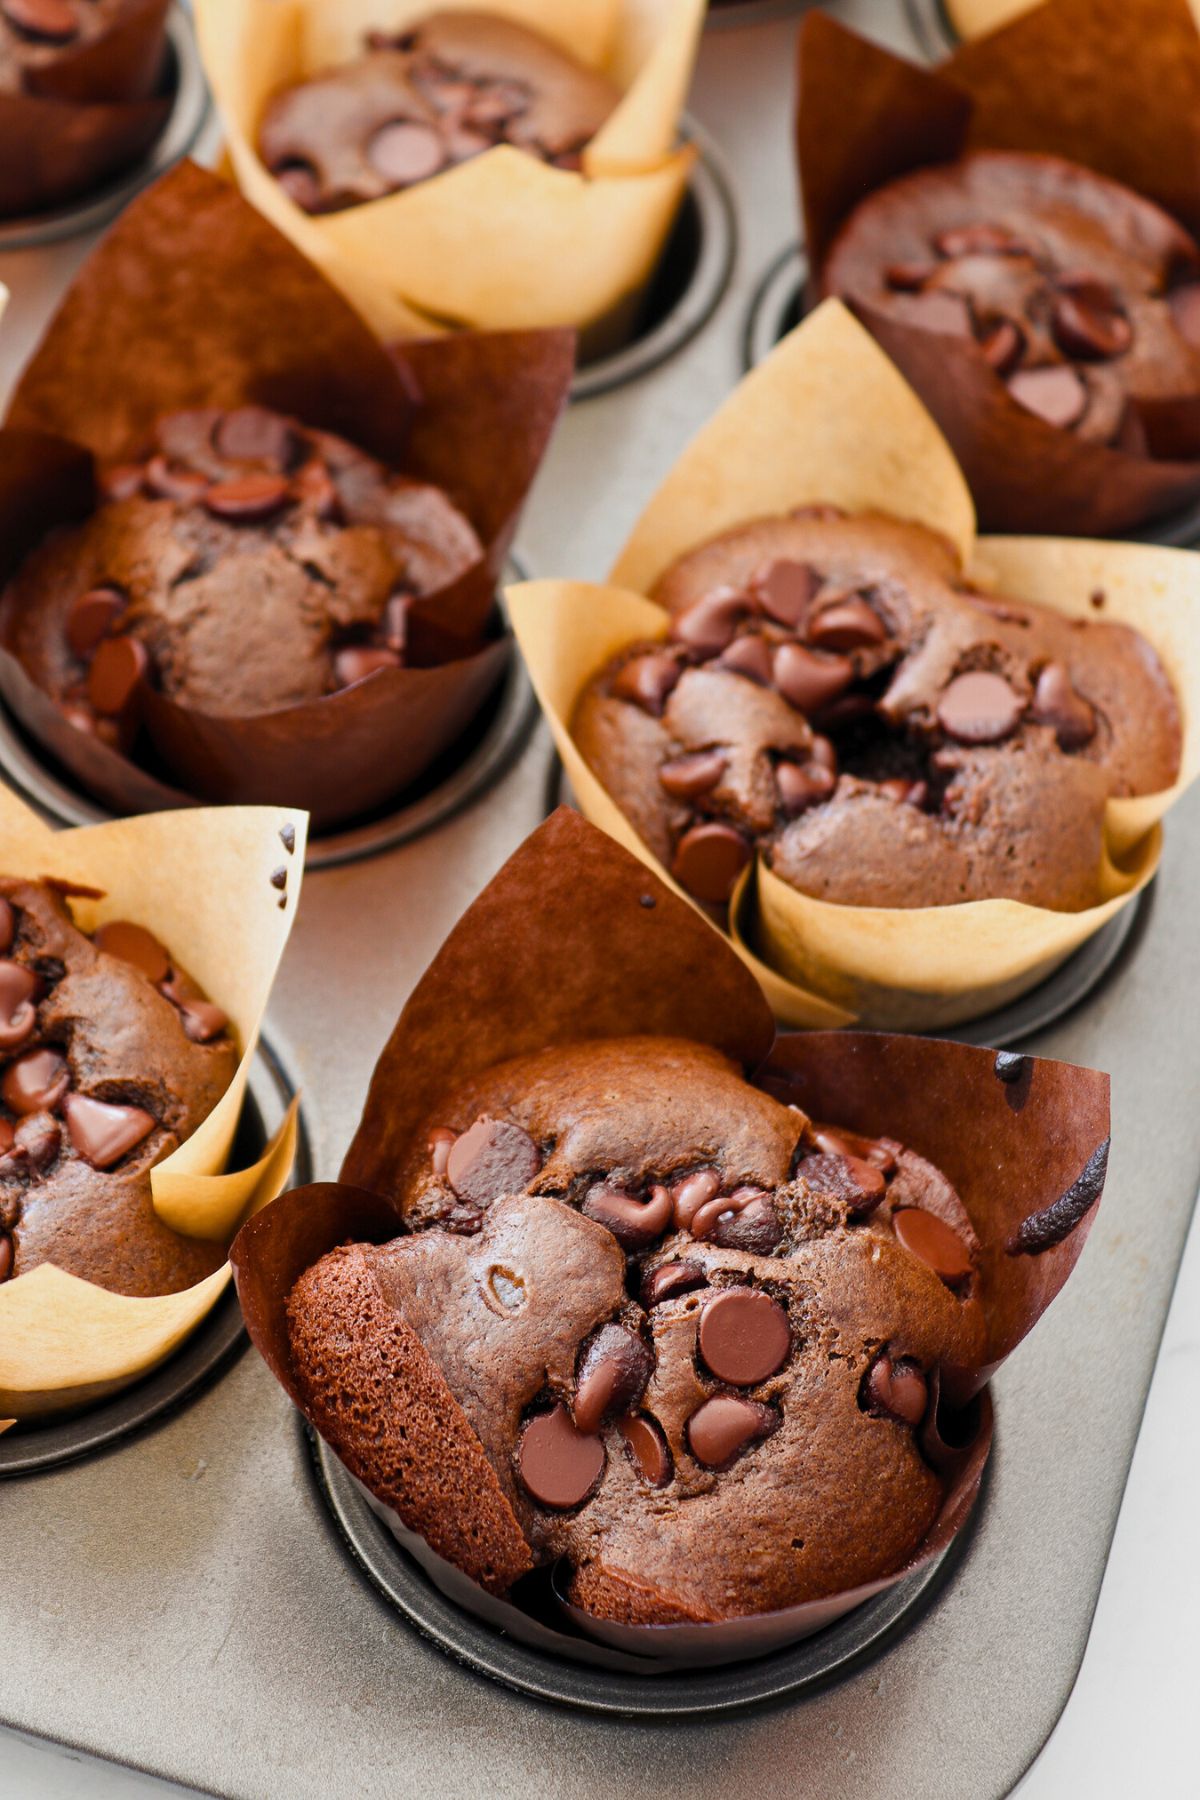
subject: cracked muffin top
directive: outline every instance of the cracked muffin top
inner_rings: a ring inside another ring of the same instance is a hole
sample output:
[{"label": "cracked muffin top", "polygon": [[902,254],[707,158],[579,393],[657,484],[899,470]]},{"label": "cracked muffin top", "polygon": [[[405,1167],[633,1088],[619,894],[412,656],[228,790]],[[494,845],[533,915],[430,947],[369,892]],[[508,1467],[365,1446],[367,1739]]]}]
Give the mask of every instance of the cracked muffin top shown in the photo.
[{"label": "cracked muffin top", "polygon": [[489,1069],[445,1095],[417,1135],[393,1196],[409,1234],[381,1246],[348,1244],[323,1257],[294,1284],[287,1306],[292,1361],[308,1414],[354,1474],[445,1557],[496,1593],[533,1568],[567,1559],[571,1599],[595,1616],[639,1624],[726,1619],[814,1599],[900,1569],[928,1533],[946,1496],[952,1459],[935,1421],[942,1369],[980,1367],[986,1345],[976,1238],[960,1198],[936,1167],[892,1139],[866,1139],[810,1119],[750,1085],[721,1053],[680,1039],[633,1038],[560,1046]]},{"label": "cracked muffin top", "polygon": [[196,409],[163,416],[142,457],[101,470],[102,501],[83,524],[54,531],[22,564],[9,585],[6,603],[15,622],[12,647],[37,685],[54,696],[71,723],[125,750],[136,728],[136,690],[143,675],[171,699],[212,717],[251,716],[319,698],[406,659],[408,603],[453,581],[484,555],[473,527],[440,489],[396,475],[349,443],[265,408],[245,405],[232,410]]},{"label": "cracked muffin top", "polygon": [[1174,438],[1181,424],[1130,408],[1129,401],[1149,403],[1200,396],[1200,247],[1163,209],[1116,182],[1059,158],[1027,153],[979,151],[948,165],[918,170],[869,195],[845,222],[822,267],[821,288],[909,325],[974,338],[1014,400],[1045,422],[1094,442],[1166,456],[1196,453],[1197,446]]},{"label": "cracked muffin top", "polygon": [[259,128],[259,150],[264,162],[297,205],[312,214],[335,212],[410,187],[505,142],[559,168],[579,169],[581,152],[621,99],[615,85],[536,32],[491,13],[456,12],[430,15],[394,33],[368,33],[366,55],[277,92],[269,101]]},{"label": "cracked muffin top", "polygon": [[150,932],[131,921],[109,921],[88,937],[73,923],[66,894],[53,884],[0,877],[0,1282],[46,1263],[127,1296],[165,1294],[189,1287],[222,1265],[225,1245],[181,1236],[164,1225],[154,1210],[149,1173],[206,1119],[231,1082],[239,1058],[225,1016]]},{"label": "cracked muffin top", "polygon": [[1178,774],[1182,743],[1179,704],[1154,650],[1136,631],[1100,618],[1079,620],[1024,601],[977,592],[962,579],[952,547],[926,528],[875,515],[848,517],[832,507],[813,507],[735,527],[676,561],[652,594],[672,615],[666,640],[628,645],[587,683],[570,727],[581,754],[651,850],[693,897],[720,912],[757,848],[776,875],[806,895],[849,905],[917,908],[1002,896],[1058,910],[1081,910],[1100,900],[1106,801],[1166,789]]}]

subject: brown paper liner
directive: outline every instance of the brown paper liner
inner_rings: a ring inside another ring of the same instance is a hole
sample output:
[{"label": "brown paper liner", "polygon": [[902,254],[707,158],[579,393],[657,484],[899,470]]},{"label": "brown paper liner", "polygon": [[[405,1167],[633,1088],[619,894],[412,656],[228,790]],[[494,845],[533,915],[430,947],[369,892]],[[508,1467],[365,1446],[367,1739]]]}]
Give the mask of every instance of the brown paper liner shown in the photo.
[{"label": "brown paper liner", "polygon": [[[1100,1073],[1042,1059],[1008,1058],[966,1046],[900,1037],[834,1033],[774,1035],[761,997],[727,944],[623,849],[564,808],[528,838],[463,917],[407,1004],[375,1071],[363,1118],[342,1170],[343,1179],[291,1193],[242,1229],[230,1254],[249,1334],[296,1405],[305,1410],[291,1361],[285,1311],[288,1294],[302,1272],[340,1242],[388,1242],[401,1228],[389,1201],[412,1149],[412,1132],[446,1088],[497,1059],[590,1035],[666,1032],[721,1045],[768,1091],[818,1116],[868,1133],[894,1136],[943,1166],[957,1187],[982,1243],[980,1291],[988,1326],[985,1366],[941,1372],[958,1408],[966,1404],[1035,1322],[1074,1267],[1099,1199],[1108,1131],[1108,1079]],[[984,1396],[973,1437],[955,1450],[934,1431],[929,1451],[947,1471],[948,1489],[940,1518],[903,1568],[881,1582],[781,1612],[707,1626],[623,1628],[602,1624],[563,1602],[565,1621],[613,1649],[680,1668],[763,1653],[811,1632],[910,1573],[950,1544],[970,1513],[990,1443],[990,1409]],[[457,1572],[451,1577],[387,1508],[371,1503],[450,1597],[520,1635],[524,1632]],[[563,1636],[564,1653],[589,1656],[579,1643]],[[504,969],[500,952],[519,956],[519,968]]]},{"label": "brown paper liner", "polygon": [[[120,459],[144,443],[159,415],[181,408],[261,402],[345,437],[408,476],[442,485],[475,525],[483,555],[412,610],[424,637],[419,666],[383,671],[320,700],[248,717],[213,718],[143,685],[141,717],[156,759],[140,764],[71,726],[18,662],[12,612],[0,609],[0,692],[23,725],[81,783],[119,813],[178,805],[196,797],[227,803],[286,803],[309,809],[316,827],[328,828],[377,807],[415,779],[455,742],[494,690],[505,668],[505,645],[489,639],[497,578],[524,501],[570,387],[574,344],[570,331],[467,334],[387,352],[337,290],[224,182],[184,162],[134,202],[78,275],[17,386],[0,443],[0,569],[8,572],[49,525],[81,516],[87,481],[81,458]],[[29,464],[29,432],[56,435]]]},{"label": "brown paper liner", "polygon": [[[717,532],[748,520],[820,501],[912,519],[951,539],[978,584],[1080,617],[1118,620],[1142,632],[1160,656],[1180,701],[1185,736],[1178,780],[1162,793],[1108,802],[1105,852],[1098,905],[1072,914],[1000,899],[929,908],[861,908],[810,899],[778,879],[762,862],[735,895],[730,911],[732,938],[783,1023],[812,1027],[858,1021],[898,1029],[942,1028],[1002,1006],[1035,985],[1108,921],[1153,877],[1161,844],[1155,827],[1200,770],[1200,623],[1194,602],[1198,563],[1193,553],[1148,546],[1047,539],[975,538],[969,495],[947,444],[902,378],[841,304],[830,300],[816,310],[749,374],[684,452],[640,517],[613,570],[611,587],[545,580],[513,587],[507,596],[512,625],[578,803],[586,816],[670,881],[576,749],[568,727],[587,680],[624,644],[665,634],[668,615],[644,596],[674,559]],[[1098,589],[1106,596],[1102,613],[1091,602]]]},{"label": "brown paper liner", "polygon": [[247,198],[338,285],[383,337],[405,337],[458,326],[481,328],[593,327],[615,314],[648,280],[681,203],[696,152],[674,146],[703,18],[704,0],[575,0],[568,10],[556,0],[472,0],[471,9],[497,12],[540,32],[615,80],[624,98],[586,149],[582,174],[555,169],[510,146],[501,146],[407,191],[324,217],[310,217],[293,204],[257,157],[257,131],[264,105],[277,88],[360,55],[366,29],[398,30],[431,10],[427,0],[384,0],[333,7],[316,0],[198,0],[195,11],[201,54],[223,121],[235,176]]},{"label": "brown paper liner", "polygon": [[[817,13],[805,19],[799,49],[797,141],[807,239],[819,291],[822,265],[839,227],[865,195],[919,165],[952,161],[966,149],[1009,149],[1057,154],[1107,175],[1164,206],[1193,230],[1200,229],[1200,37],[1187,0],[1047,0],[1033,11],[948,58],[934,71],[917,68]],[[991,529],[1100,535],[1128,529],[1177,509],[1200,496],[1200,460],[1170,460],[1171,434],[1154,441],[1162,461],[1085,441],[1046,424],[1015,403],[974,342],[908,326],[854,300],[855,309],[921,395],[958,454],[984,525]]]},{"label": "brown paper liner", "polygon": [[164,127],[173,103],[172,96],[155,94],[164,70],[166,0],[139,0],[92,40],[59,56],[51,66],[30,72],[27,92],[0,95],[0,218],[36,213],[83,196],[144,155]]},{"label": "brown paper liner", "polygon": [[[295,1150],[295,1107],[252,1168],[225,1173],[261,1023],[298,903],[306,830],[304,814],[272,809],[197,810],[150,815],[57,833],[0,786],[0,870],[34,879],[52,876],[102,893],[101,899],[73,898],[71,911],[86,932],[109,919],[130,918],[145,926],[182,957],[205,992],[228,1013],[242,1055],[229,1089],[193,1134],[150,1172],[154,1208],[165,1225],[185,1235],[227,1241],[248,1212],[276,1197],[290,1172]],[[0,1415],[26,1419],[81,1405],[115,1391],[161,1362],[208,1312],[228,1282],[227,1266],[185,1291],[147,1298],[123,1296],[45,1264],[0,1285]],[[288,873],[282,890],[270,879],[282,865]],[[294,838],[290,854],[280,836],[285,830]]]}]

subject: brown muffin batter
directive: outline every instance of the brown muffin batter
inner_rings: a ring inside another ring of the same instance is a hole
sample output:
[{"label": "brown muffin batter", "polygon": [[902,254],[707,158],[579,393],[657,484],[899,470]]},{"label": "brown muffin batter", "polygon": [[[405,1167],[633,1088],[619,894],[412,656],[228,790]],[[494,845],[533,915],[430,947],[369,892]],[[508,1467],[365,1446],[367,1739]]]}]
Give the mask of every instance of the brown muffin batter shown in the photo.
[{"label": "brown muffin batter", "polygon": [[1066,911],[1098,902],[1106,800],[1165,789],[1178,773],[1182,733],[1176,697],[1153,650],[1135,631],[1101,620],[1076,621],[1034,604],[979,594],[962,583],[951,547],[921,526],[818,507],[737,527],[678,560],[659,581],[654,596],[673,616],[667,642],[629,645],[584,688],[570,730],[584,758],[649,847],[696,898],[720,909],[757,846],[775,873],[805,894],[853,906],[920,907],[1001,896]]},{"label": "brown muffin batter", "polygon": [[46,1261],[119,1294],[167,1294],[192,1285],[222,1265],[224,1245],[181,1236],[162,1224],[153,1206],[149,1171],[202,1123],[228,1087],[238,1061],[225,1016],[147,930],[131,922],[108,922],[90,939],[73,924],[66,898],[53,885],[0,877],[0,1280],[18,1276]]}]

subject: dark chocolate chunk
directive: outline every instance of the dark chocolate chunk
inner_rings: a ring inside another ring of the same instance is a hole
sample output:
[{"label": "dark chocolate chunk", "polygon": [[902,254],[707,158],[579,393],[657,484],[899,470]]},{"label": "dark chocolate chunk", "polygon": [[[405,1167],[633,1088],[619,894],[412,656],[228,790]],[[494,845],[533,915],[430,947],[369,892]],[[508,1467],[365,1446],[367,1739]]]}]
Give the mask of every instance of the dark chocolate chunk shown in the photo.
[{"label": "dark chocolate chunk", "polygon": [[[714,1245],[755,1255],[769,1255],[782,1240],[783,1228],[769,1194],[742,1189],[742,1193],[753,1192],[750,1199],[719,1215],[708,1237]],[[731,1199],[738,1200],[736,1193]]]}]

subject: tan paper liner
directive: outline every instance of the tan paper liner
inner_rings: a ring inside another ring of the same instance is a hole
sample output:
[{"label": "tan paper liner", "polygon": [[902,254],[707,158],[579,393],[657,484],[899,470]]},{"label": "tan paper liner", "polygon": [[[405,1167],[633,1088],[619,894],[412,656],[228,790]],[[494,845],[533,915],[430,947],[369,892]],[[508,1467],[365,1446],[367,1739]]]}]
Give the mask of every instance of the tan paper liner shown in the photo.
[{"label": "tan paper liner", "polygon": [[[518,0],[358,0],[334,6],[320,0],[197,0],[195,12],[202,59],[222,117],[235,176],[247,198],[339,286],[384,338],[409,337],[449,327],[524,329],[556,325],[592,327],[622,312],[649,278],[676,215],[696,156],[692,146],[674,147],[703,19],[704,0]],[[395,30],[433,11],[465,8],[504,15],[541,33],[616,81],[624,98],[586,149],[582,173],[558,170],[511,146],[501,146],[409,190],[328,216],[310,217],[290,200],[257,157],[257,130],[267,99],[279,87],[359,56],[367,29]]]},{"label": "tan paper liner", "polygon": [[[49,876],[103,892],[103,899],[72,898],[73,917],[89,933],[107,919],[129,918],[153,931],[229,1016],[242,1055],[231,1085],[198,1129],[150,1172],[155,1210],[166,1225],[183,1235],[226,1241],[248,1212],[275,1198],[291,1170],[295,1147],[295,1107],[252,1168],[224,1173],[239,1118],[261,1022],[299,900],[307,822],[303,814],[279,809],[194,809],[139,817],[57,833],[0,785],[0,871],[33,879]],[[228,1264],[188,1290],[147,1298],[116,1294],[46,1263],[0,1285],[0,1415],[25,1419],[84,1404],[115,1391],[162,1362],[205,1315],[227,1285]],[[282,865],[288,874],[282,891],[270,878]],[[279,833],[294,832],[294,849],[288,854]]]},{"label": "tan paper liner", "polygon": [[26,91],[0,95],[0,218],[37,213],[86,195],[145,154],[164,127],[173,105],[173,95],[159,93],[166,57],[165,23],[168,0],[136,0],[93,39],[61,54],[47,67],[29,71]]},{"label": "tan paper liner", "polygon": [[[916,521],[948,537],[979,584],[1082,617],[1121,621],[1139,629],[1157,650],[1180,698],[1185,737],[1178,782],[1161,793],[1108,803],[1101,903],[1081,912],[1059,912],[999,898],[931,908],[869,908],[834,904],[799,894],[759,862],[736,891],[730,913],[734,946],[756,974],[781,1022],[807,1027],[861,1022],[904,1029],[945,1027],[1007,1003],[1040,980],[1121,910],[1154,875],[1161,845],[1157,825],[1200,768],[1200,617],[1194,601],[1200,565],[1194,553],[1149,546],[1032,538],[975,540],[969,494],[948,446],[900,374],[839,301],[822,304],[748,376],[689,445],[637,522],[612,572],[612,586],[540,580],[507,590],[514,630],[578,803],[586,816],[646,862],[683,897],[579,754],[568,729],[577,698],[589,679],[624,643],[665,634],[668,614],[643,596],[675,558],[724,528],[811,502],[835,502],[850,511],[876,510]],[[1101,614],[1090,603],[1097,588],[1107,596]]]},{"label": "tan paper liner", "polygon": [[260,401],[344,436],[410,477],[443,486],[475,526],[484,554],[444,588],[413,605],[418,666],[386,670],[316,701],[239,719],[205,715],[142,684],[142,719],[154,749],[176,776],[138,764],[68,722],[13,655],[13,617],[0,611],[0,691],[27,730],[81,783],[119,813],[177,806],[194,797],[224,803],[283,803],[306,808],[319,829],[371,811],[413,781],[462,734],[503,675],[509,646],[491,631],[495,586],[523,504],[569,390],[574,345],[570,331],[464,334],[387,352],[333,286],[227,184],[184,162],[135,201],[85,264],[17,385],[0,443],[0,577],[53,523],[82,516],[91,503],[86,454],[119,460],[144,443],[156,418],[172,409]]},{"label": "tan paper liner", "polygon": [[[918,166],[954,160],[966,149],[995,148],[1052,153],[1100,171],[1164,206],[1193,231],[1200,230],[1200,37],[1187,0],[1050,0],[974,45],[964,46],[932,70],[920,69],[815,12],[805,19],[800,40],[797,143],[808,248],[819,292],[823,261],[841,224],[866,194]],[[1162,460],[1090,442],[1046,424],[1015,402],[973,341],[907,325],[856,299],[854,308],[916,388],[955,448],[986,528],[1107,536],[1182,507],[1200,495],[1194,403],[1144,410],[1144,422]],[[1170,461],[1181,428],[1187,455]]]},{"label": "tan paper liner", "polygon": [[[944,1168],[956,1185],[982,1243],[979,1290],[989,1325],[985,1367],[940,1371],[940,1386],[965,1406],[1034,1323],[1068,1276],[1082,1248],[1102,1188],[1108,1129],[1108,1079],[1103,1073],[1028,1057],[1001,1079],[993,1051],[923,1039],[843,1033],[775,1035],[763,997],[727,945],[638,861],[567,808],[560,808],[522,845],[460,921],[410,998],[375,1069],[364,1114],[338,1181],[287,1195],[241,1230],[230,1254],[249,1334],[295,1404],[304,1410],[290,1359],[285,1310],[288,1293],[303,1271],[340,1242],[388,1242],[400,1228],[392,1205],[417,1125],[450,1087],[497,1059],[589,1036],[668,1033],[720,1045],[771,1093],[855,1130],[895,1136]],[[865,1587],[778,1612],[715,1625],[624,1628],[597,1622],[564,1602],[564,1622],[649,1667],[685,1667],[765,1653],[820,1628],[946,1548],[966,1520],[981,1478],[990,1439],[990,1409],[984,1392],[973,1439],[956,1449],[934,1429],[925,1446],[948,1476],[942,1515],[901,1571]],[[430,1552],[388,1507],[371,1498],[376,1511],[448,1596],[523,1640],[547,1647],[545,1621],[488,1596]],[[1016,1233],[1048,1215],[1059,1221],[1055,1241],[1035,1254],[1015,1250]],[[578,1638],[556,1633],[555,1649],[620,1668],[639,1665],[596,1657]]]}]

